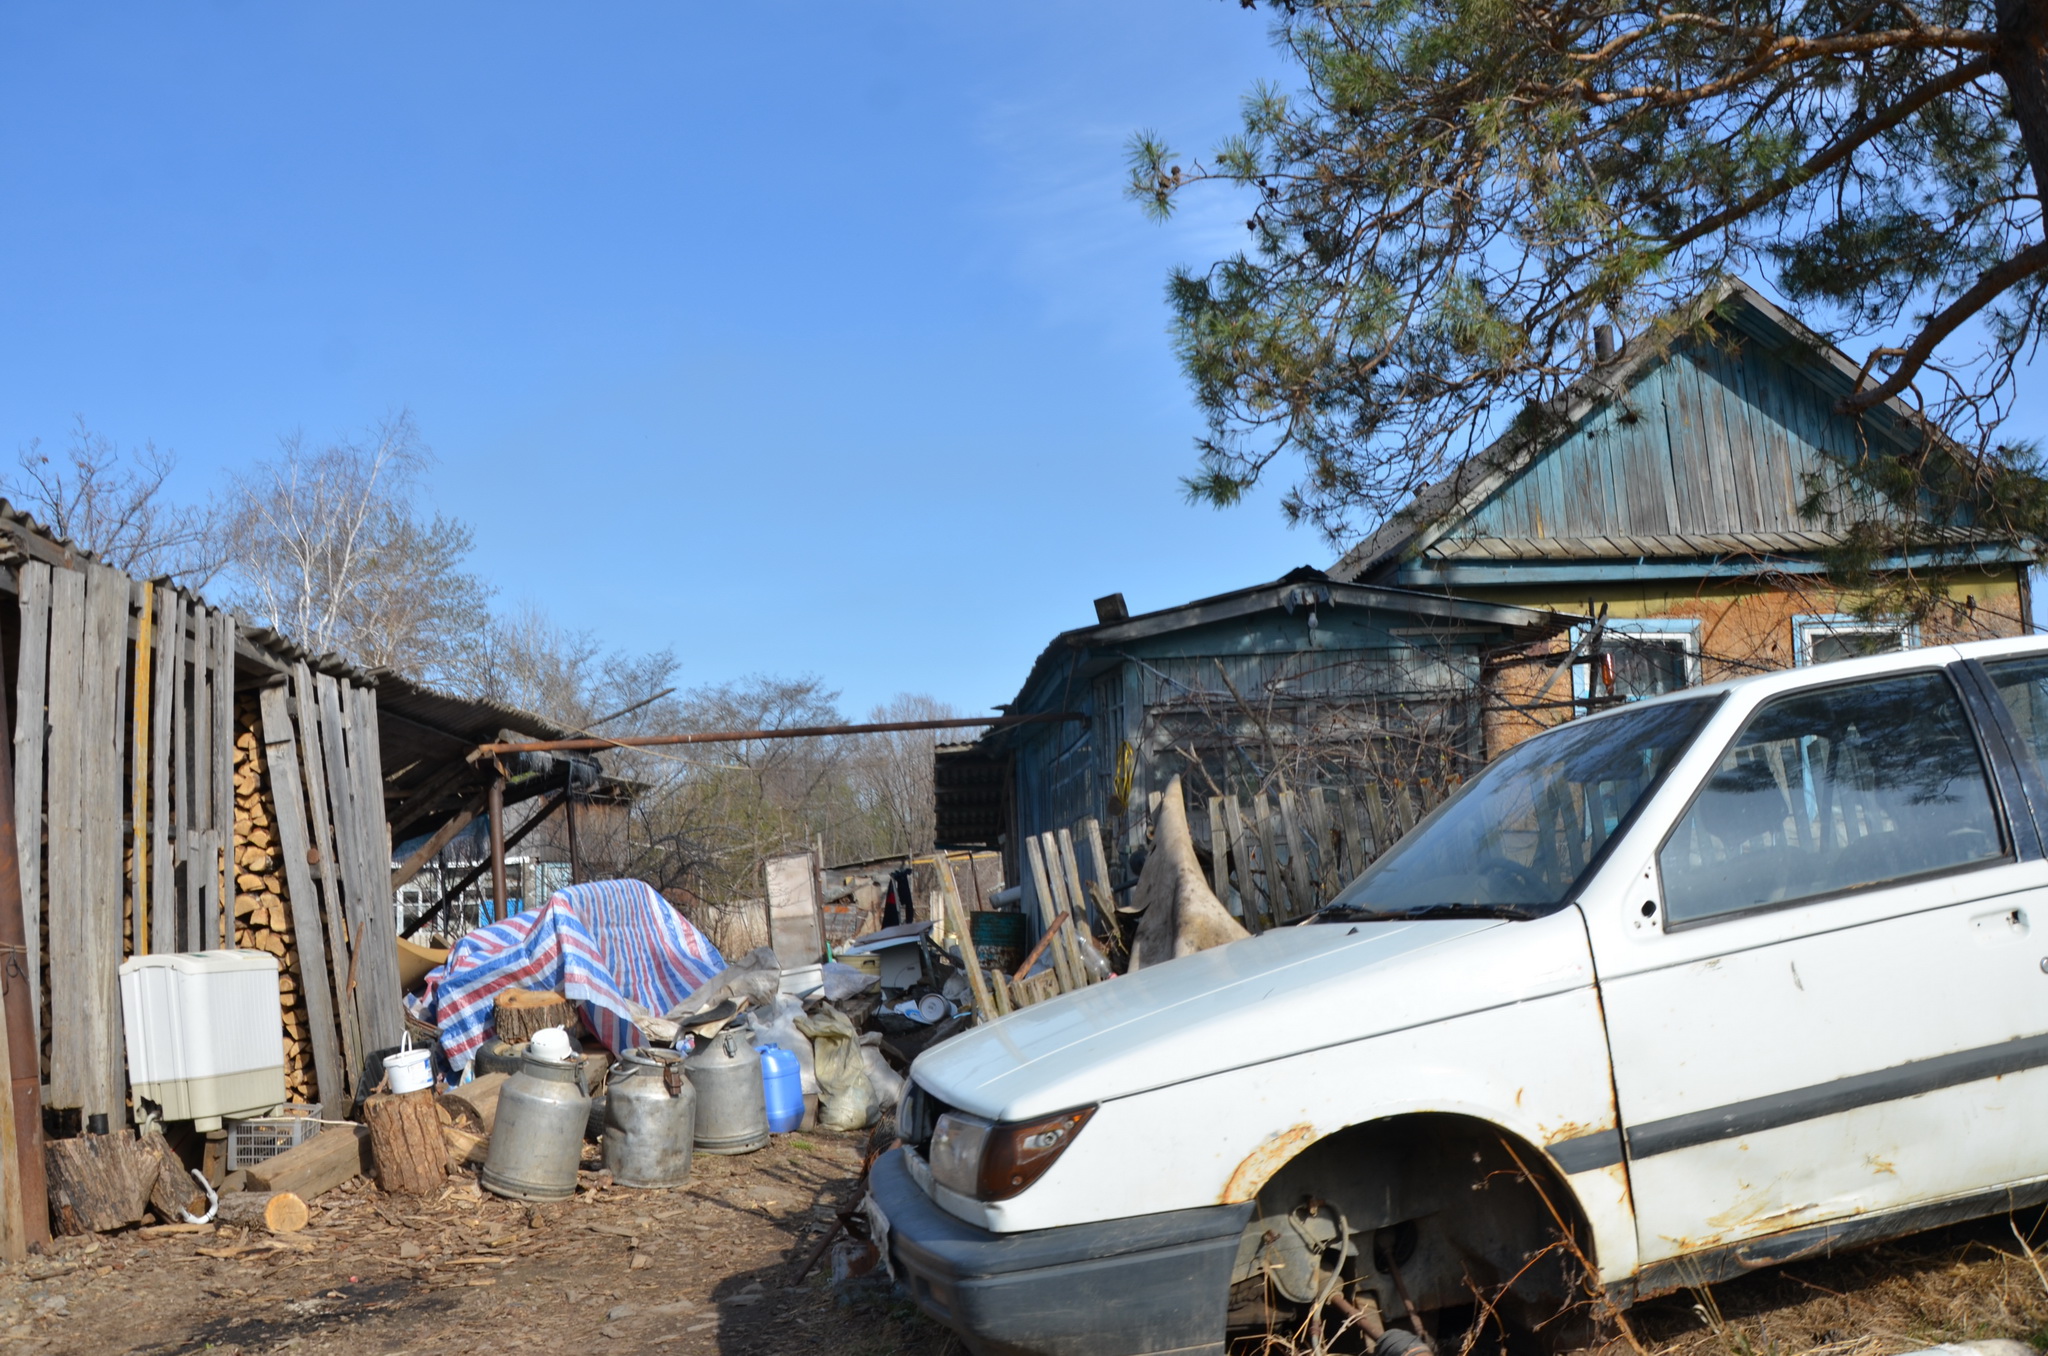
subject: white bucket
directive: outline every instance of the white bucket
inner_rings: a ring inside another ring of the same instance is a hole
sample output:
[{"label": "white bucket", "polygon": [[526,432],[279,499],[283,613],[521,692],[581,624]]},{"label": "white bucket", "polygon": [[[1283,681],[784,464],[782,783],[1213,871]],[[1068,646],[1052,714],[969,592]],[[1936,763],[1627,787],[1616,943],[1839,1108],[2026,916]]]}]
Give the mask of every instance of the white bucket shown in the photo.
[{"label": "white bucket", "polygon": [[389,1091],[393,1093],[410,1093],[430,1088],[433,1084],[433,1074],[431,1068],[431,1050],[423,1048],[412,1048],[409,1031],[400,1051],[386,1057],[384,1063]]},{"label": "white bucket", "polygon": [[563,1061],[569,1059],[573,1053],[568,1033],[564,1027],[557,1026],[542,1029],[534,1033],[530,1039],[529,1053],[549,1061]]}]

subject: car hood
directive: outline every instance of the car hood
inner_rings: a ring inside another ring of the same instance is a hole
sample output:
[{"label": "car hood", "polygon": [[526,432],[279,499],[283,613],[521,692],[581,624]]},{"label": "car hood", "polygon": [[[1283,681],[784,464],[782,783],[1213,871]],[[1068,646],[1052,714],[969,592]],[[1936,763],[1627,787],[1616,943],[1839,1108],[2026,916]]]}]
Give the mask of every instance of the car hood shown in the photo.
[{"label": "car hood", "polygon": [[920,1085],[950,1106],[999,1119],[1019,1119],[1124,1097],[1198,1077],[1584,986],[1593,976],[1583,925],[1575,907],[1533,921],[1437,920],[1287,927],[1141,970],[1018,1011],[939,1045],[917,1058],[911,1073]]}]

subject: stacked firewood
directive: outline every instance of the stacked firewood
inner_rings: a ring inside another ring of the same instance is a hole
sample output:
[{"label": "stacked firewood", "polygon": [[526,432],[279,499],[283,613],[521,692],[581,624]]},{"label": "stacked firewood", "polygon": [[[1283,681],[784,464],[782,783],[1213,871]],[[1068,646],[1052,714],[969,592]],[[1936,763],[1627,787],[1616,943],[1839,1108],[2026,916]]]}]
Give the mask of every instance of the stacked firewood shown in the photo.
[{"label": "stacked firewood", "polygon": [[238,708],[234,755],[236,885],[235,912],[236,946],[266,952],[278,958],[288,1098],[296,1102],[314,1101],[315,1080],[302,974],[284,877],[263,746],[257,730],[258,712],[253,701]]}]

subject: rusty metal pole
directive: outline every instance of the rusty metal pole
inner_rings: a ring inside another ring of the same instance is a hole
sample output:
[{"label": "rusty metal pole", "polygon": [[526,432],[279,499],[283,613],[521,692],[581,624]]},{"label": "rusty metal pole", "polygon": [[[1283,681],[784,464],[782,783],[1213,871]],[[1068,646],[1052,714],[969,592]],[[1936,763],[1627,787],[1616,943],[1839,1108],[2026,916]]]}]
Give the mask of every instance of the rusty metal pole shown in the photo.
[{"label": "rusty metal pole", "polygon": [[865,734],[977,728],[998,728],[1041,723],[1087,723],[1089,716],[1071,711],[1010,716],[949,718],[909,721],[841,724],[820,726],[696,732],[681,734],[482,743],[467,756],[471,763],[505,753],[532,752],[591,751],[801,738],[828,737]]},{"label": "rusty metal pole", "polygon": [[569,884],[576,884],[580,877],[580,856],[574,792],[565,788],[564,813],[566,817],[566,828],[570,861]]},{"label": "rusty metal pole", "polygon": [[490,847],[490,861],[494,907],[494,921],[504,921],[508,897],[505,855],[504,798],[505,779],[501,777],[494,780],[489,789]]},{"label": "rusty metal pole", "polygon": [[[11,741],[0,727],[0,1000],[6,1004],[8,1046],[12,1073],[11,1108],[16,1124],[17,1164],[9,1165],[19,1173],[25,1244],[41,1245],[50,1241],[47,1187],[45,1178],[40,1085],[40,1052],[37,1046],[30,977],[26,971],[26,931],[15,830]],[[41,720],[40,709],[32,717]]]}]

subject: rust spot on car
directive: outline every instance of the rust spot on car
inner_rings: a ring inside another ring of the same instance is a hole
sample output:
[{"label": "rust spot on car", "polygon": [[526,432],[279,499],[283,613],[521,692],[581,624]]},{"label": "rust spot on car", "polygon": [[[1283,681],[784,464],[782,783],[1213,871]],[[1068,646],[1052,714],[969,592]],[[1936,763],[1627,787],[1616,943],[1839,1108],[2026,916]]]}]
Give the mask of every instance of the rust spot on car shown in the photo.
[{"label": "rust spot on car", "polygon": [[1565,1141],[1612,1131],[1614,1127],[1613,1122],[1587,1123],[1568,1121],[1552,1126],[1539,1124],[1539,1131],[1546,1147]]},{"label": "rust spot on car", "polygon": [[1232,1173],[1219,1199],[1224,1204],[1238,1203],[1251,1199],[1276,1172],[1317,1137],[1313,1125],[1301,1123],[1268,1137],[1247,1154]]},{"label": "rust spot on car", "polygon": [[1896,1175],[1895,1163],[1876,1154],[1866,1154],[1866,1162],[1875,1174]]}]

